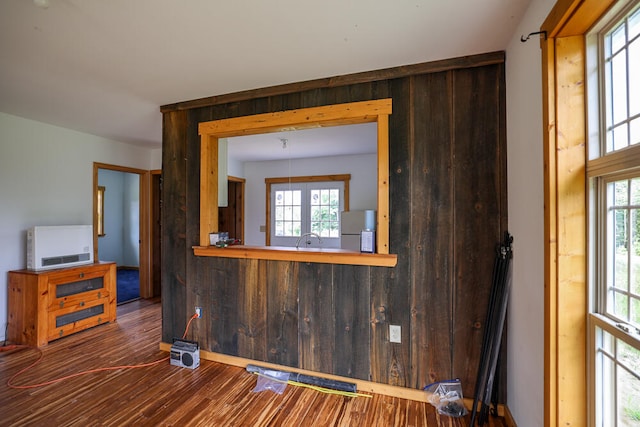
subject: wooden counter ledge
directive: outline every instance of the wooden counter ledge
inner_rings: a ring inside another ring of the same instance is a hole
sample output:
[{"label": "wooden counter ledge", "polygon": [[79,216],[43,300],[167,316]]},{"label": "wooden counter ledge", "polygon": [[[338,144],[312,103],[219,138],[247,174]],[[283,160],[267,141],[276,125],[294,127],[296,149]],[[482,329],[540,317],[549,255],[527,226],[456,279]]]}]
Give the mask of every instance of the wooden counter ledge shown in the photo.
[{"label": "wooden counter ledge", "polygon": [[273,246],[257,246],[234,245],[223,248],[212,246],[193,246],[195,256],[205,256],[250,259],[256,259],[320,263],[393,267],[397,264],[397,254],[375,254],[354,252],[342,249],[326,248],[297,248]]}]

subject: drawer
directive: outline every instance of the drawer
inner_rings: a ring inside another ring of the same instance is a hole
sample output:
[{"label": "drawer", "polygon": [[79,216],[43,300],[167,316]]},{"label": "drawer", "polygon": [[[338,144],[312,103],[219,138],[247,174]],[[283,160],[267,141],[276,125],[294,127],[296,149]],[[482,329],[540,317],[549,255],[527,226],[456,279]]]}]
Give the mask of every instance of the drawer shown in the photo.
[{"label": "drawer", "polygon": [[63,282],[49,281],[48,287],[49,299],[48,310],[56,310],[75,305],[92,300],[108,297],[109,291],[105,284],[104,275],[87,274],[81,277],[76,277],[77,280],[69,282]]},{"label": "drawer", "polygon": [[108,265],[96,265],[98,266],[85,267],[81,266],[68,269],[59,270],[55,270],[47,274],[47,279],[50,285],[56,285],[62,283],[72,282],[101,277],[108,273],[109,269]]},{"label": "drawer", "polygon": [[49,312],[48,319],[48,341],[56,339],[109,321],[109,298],[101,298],[65,307],[65,308]]}]

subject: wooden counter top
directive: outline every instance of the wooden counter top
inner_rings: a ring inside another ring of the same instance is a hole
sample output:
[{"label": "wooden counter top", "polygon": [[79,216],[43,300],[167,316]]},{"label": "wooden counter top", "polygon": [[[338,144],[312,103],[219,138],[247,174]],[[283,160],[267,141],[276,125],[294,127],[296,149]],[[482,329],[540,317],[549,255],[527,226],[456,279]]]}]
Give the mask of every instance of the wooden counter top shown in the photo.
[{"label": "wooden counter top", "polygon": [[397,264],[397,254],[375,254],[355,252],[342,249],[328,248],[297,248],[274,246],[259,246],[234,245],[222,248],[214,246],[193,246],[195,256],[206,256],[232,258],[256,259],[320,263],[393,267]]}]

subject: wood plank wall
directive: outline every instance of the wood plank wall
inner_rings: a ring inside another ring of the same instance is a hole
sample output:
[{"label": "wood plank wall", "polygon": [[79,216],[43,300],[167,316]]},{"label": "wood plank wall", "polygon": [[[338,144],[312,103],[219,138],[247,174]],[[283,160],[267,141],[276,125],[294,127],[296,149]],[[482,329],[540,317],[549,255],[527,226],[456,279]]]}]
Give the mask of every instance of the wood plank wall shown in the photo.
[{"label": "wood plank wall", "polygon": [[[204,350],[411,388],[420,388],[436,380],[461,377],[466,397],[473,396],[495,251],[507,228],[504,52],[474,56],[297,84],[187,102],[163,107],[163,341],[168,342],[180,335],[195,305],[204,307],[203,320],[192,323],[192,336]],[[390,117],[390,250],[399,256],[394,268],[201,257],[194,257],[191,247],[199,242],[199,122],[246,115],[392,97],[393,113]],[[387,336],[390,323],[402,326],[402,344],[390,343]],[[506,375],[500,375],[500,384],[506,384]]]}]

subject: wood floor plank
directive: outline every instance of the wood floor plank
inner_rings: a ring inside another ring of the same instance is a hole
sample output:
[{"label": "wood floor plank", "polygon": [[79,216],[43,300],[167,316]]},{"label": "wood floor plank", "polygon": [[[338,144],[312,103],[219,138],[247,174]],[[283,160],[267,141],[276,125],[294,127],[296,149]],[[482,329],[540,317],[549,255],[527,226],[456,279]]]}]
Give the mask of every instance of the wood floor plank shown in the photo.
[{"label": "wood floor plank", "polygon": [[[93,373],[39,388],[18,390],[7,387],[7,379],[34,361],[38,356],[35,350],[23,349],[0,352],[0,406],[2,413],[0,426],[247,426],[252,427],[275,426],[371,426],[462,427],[468,425],[469,418],[457,419],[439,415],[430,404],[380,395],[354,398],[325,394],[310,389],[288,385],[282,395],[268,391],[254,392],[258,377],[241,368],[204,360],[196,370],[170,366],[166,353],[159,350],[161,335],[161,307],[158,301],[140,300],[118,307],[118,322],[103,325],[52,342],[41,349],[44,357],[40,364],[21,375],[15,383],[22,385],[37,383],[99,367],[140,364],[159,360],[163,362],[151,367]],[[504,427],[503,420],[491,418],[488,427]]]}]

